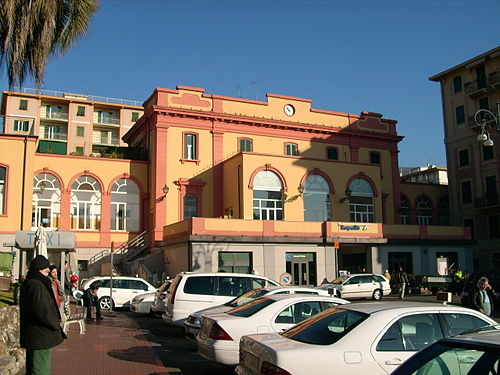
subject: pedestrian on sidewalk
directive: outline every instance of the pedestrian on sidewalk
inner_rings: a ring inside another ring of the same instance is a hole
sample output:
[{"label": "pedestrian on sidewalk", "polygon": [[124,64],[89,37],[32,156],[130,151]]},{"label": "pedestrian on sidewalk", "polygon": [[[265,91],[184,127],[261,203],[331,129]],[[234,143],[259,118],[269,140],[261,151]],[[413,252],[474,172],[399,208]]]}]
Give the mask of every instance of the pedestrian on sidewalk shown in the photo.
[{"label": "pedestrian on sidewalk", "polygon": [[395,280],[398,290],[398,298],[400,299],[404,299],[405,293],[406,288],[409,282],[408,276],[406,272],[403,269],[400,265],[398,273],[395,276]]},{"label": "pedestrian on sidewalk", "polygon": [[49,261],[42,255],[37,255],[32,261],[25,281],[21,284],[20,299],[20,337],[21,347],[26,348],[26,375],[50,375],[52,362],[52,348],[60,344],[66,337],[62,330],[60,323],[61,318],[52,286],[52,281],[48,278],[49,270]]},{"label": "pedestrian on sidewalk", "polygon": [[60,315],[63,322],[65,321],[65,316],[63,310],[64,305],[65,301],[65,294],[58,279],[58,271],[56,265],[50,265],[49,268],[49,278],[51,281],[53,290],[57,305],[59,309]]},{"label": "pedestrian on sidewalk", "polygon": [[494,301],[496,297],[496,294],[489,283],[489,279],[485,277],[481,277],[478,281],[476,285],[471,287],[469,294],[469,302],[470,308],[474,309],[488,316],[492,316],[494,311]]},{"label": "pedestrian on sidewalk", "polygon": [[85,290],[82,297],[84,306],[86,307],[86,321],[93,321],[92,314],[92,307],[95,306],[96,310],[96,320],[102,320],[100,305],[98,300],[97,293],[99,286],[97,283],[93,283],[89,288]]}]

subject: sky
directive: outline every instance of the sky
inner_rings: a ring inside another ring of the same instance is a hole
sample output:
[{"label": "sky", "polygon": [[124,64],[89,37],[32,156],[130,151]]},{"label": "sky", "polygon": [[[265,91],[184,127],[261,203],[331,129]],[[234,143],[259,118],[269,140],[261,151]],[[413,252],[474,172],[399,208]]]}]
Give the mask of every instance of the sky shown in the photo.
[{"label": "sky", "polygon": [[[405,138],[399,144],[399,163],[402,168],[432,164],[446,167],[440,85],[427,78],[500,45],[500,1],[496,0],[329,0],[257,0],[249,1],[229,0],[179,1],[157,0],[101,0],[99,9],[93,18],[87,32],[65,55],[51,57],[46,68],[43,89],[141,101],[147,99],[156,87],[172,88],[181,85],[205,88],[205,93],[254,99],[265,101],[267,93],[311,99],[313,108],[358,114],[363,111],[382,113],[385,118],[398,120],[397,133]],[[0,74],[0,90],[7,89],[6,73],[3,68]],[[34,88],[34,82],[27,80],[23,87]]]}]

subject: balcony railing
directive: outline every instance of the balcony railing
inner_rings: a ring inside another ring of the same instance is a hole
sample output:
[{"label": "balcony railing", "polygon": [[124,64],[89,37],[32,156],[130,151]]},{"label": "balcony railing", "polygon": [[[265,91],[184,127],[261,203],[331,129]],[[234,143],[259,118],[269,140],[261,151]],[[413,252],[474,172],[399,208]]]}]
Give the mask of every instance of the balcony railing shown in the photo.
[{"label": "balcony railing", "polygon": [[489,84],[493,86],[499,83],[500,83],[500,71],[496,71],[488,75],[488,80]]},{"label": "balcony railing", "polygon": [[487,86],[487,82],[486,80],[482,81],[475,80],[475,81],[468,82],[464,84],[464,92],[469,95],[476,93],[481,90],[485,89]]},{"label": "balcony railing", "polygon": [[101,117],[98,116],[94,117],[94,123],[104,125],[120,125],[120,119],[117,117]]},{"label": "balcony railing", "polygon": [[68,120],[68,112],[66,111],[52,111],[46,112],[42,111],[41,114],[41,118],[44,119],[53,119],[64,120]]},{"label": "balcony railing", "polygon": [[500,195],[498,194],[487,194],[481,198],[475,199],[475,208],[478,209],[484,209],[498,207],[500,206]]}]

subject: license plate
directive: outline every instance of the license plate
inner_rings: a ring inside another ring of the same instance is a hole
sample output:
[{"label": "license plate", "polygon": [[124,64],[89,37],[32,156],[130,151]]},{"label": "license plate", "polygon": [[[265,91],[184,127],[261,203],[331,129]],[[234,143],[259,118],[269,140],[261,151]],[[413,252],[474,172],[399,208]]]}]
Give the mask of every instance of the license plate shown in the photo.
[{"label": "license plate", "polygon": [[243,352],[243,365],[248,368],[254,370],[258,370],[259,366],[259,357],[247,352]]}]

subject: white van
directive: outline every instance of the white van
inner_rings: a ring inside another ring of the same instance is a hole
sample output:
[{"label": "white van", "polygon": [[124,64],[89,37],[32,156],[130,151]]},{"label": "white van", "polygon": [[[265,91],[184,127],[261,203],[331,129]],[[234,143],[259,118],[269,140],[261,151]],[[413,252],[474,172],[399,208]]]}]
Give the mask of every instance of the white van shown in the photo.
[{"label": "white van", "polygon": [[250,290],[274,285],[279,286],[277,282],[261,276],[251,274],[229,273],[222,272],[218,273],[180,273],[172,281],[165,299],[166,311],[162,316],[163,320],[168,324],[178,325],[182,327],[185,320],[191,313],[209,307],[223,304],[240,295]]}]

